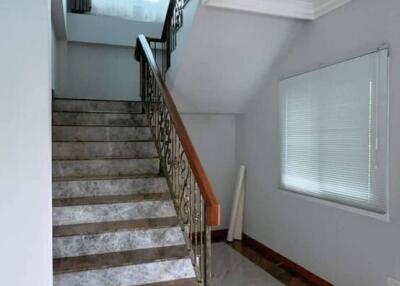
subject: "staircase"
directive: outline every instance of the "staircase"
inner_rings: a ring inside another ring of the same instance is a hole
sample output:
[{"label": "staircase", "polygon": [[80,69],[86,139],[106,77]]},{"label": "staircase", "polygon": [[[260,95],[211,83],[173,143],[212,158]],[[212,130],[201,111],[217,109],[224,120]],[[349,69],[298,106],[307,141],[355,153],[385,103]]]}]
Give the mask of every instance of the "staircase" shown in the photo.
[{"label": "staircase", "polygon": [[166,178],[160,175],[160,159],[148,123],[146,114],[142,114],[142,103],[132,102],[56,99],[53,102],[53,254],[54,286],[89,286],[180,285],[185,286],[198,285],[188,246],[169,191]]}]

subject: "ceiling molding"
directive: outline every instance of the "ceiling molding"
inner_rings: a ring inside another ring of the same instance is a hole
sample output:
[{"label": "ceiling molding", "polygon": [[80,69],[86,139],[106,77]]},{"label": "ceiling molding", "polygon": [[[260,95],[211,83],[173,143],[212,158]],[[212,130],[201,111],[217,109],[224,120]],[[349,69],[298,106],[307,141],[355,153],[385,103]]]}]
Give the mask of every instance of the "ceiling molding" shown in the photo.
[{"label": "ceiling molding", "polygon": [[324,0],[320,1],[318,0],[314,0],[314,19],[316,19],[340,7],[348,3],[353,0]]},{"label": "ceiling molding", "polygon": [[208,0],[206,3],[207,6],[221,8],[244,11],[249,12],[270,15],[307,20],[314,20],[351,1],[352,0],[245,0]]}]

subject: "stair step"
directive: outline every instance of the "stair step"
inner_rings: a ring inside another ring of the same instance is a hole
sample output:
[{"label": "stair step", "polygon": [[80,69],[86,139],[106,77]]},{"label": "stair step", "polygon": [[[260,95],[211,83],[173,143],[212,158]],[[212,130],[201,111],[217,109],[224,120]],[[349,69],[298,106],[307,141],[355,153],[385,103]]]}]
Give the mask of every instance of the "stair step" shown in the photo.
[{"label": "stair step", "polygon": [[150,263],[124,266],[111,268],[62,274],[54,275],[53,284],[55,286],[108,286],[112,285],[125,286],[184,286],[201,285],[196,283],[195,273],[189,257],[184,259],[179,259],[163,261],[158,261]]},{"label": "stair step", "polygon": [[174,217],[151,218],[147,219],[133,220],[120,221],[110,222],[94,223],[73,225],[53,226],[53,237],[61,237],[79,235],[89,235],[112,232],[134,230],[156,228],[175,227],[179,225],[178,217],[172,216]]},{"label": "stair step", "polygon": [[57,142],[52,144],[53,156],[54,159],[79,159],[102,158],[124,158],[128,157],[133,158],[151,158],[158,157],[157,149],[153,141],[146,142]]},{"label": "stair step", "polygon": [[185,258],[181,259],[175,259],[159,261],[148,263],[130,265],[117,267],[107,268],[54,275],[53,280],[53,286],[108,286],[112,285],[125,286],[137,286],[144,285],[161,285],[183,285],[187,286],[200,284],[182,284],[182,282],[177,282],[180,284],[173,284],[176,280],[181,281],[181,280],[193,282],[195,278],[195,273],[190,258]]},{"label": "stair step", "polygon": [[176,212],[172,200],[168,200],[166,201],[147,201],[111,204],[93,205],[68,206],[64,207],[53,207],[53,226],[94,223],[128,220],[142,219],[151,218],[156,218],[176,216]]},{"label": "stair step", "polygon": [[182,279],[170,281],[156,283],[146,284],[142,286],[197,286],[202,285],[198,283],[197,279],[193,278],[188,278],[190,279]]},{"label": "stair step", "polygon": [[92,160],[53,160],[53,177],[94,176],[111,176],[143,174],[151,174],[155,175],[159,173],[159,158],[154,158],[150,159],[114,159]]},{"label": "stair step", "polygon": [[116,252],[93,255],[74,257],[53,259],[53,270],[54,274],[60,274],[65,273],[86,271],[111,267],[115,267],[148,263],[171,259],[183,259],[188,257],[188,253],[186,245],[175,246],[147,249],[143,249],[128,251]]},{"label": "stair step", "polygon": [[141,249],[146,249],[179,245],[185,245],[185,238],[184,238],[181,227],[172,227],[168,228],[145,229],[124,231],[104,233],[89,235],[79,235],[53,238],[53,258],[57,258],[83,256],[105,253],[127,251]]},{"label": "stair step", "polygon": [[110,112],[133,113],[142,113],[142,106],[141,102],[121,101],[94,100],[67,99],[55,99],[53,102],[53,111],[64,111],[87,112]]},{"label": "stair step", "polygon": [[150,129],[147,127],[121,127],[77,126],[53,126],[52,138],[54,142],[71,142],[94,141],[116,142],[135,141],[147,141],[152,140]]},{"label": "stair step", "polygon": [[75,206],[84,205],[108,204],[115,203],[135,202],[146,201],[154,201],[167,200],[171,199],[170,194],[165,192],[163,193],[136,194],[126,195],[103,196],[89,197],[65,198],[57,199],[53,199],[53,207]]},{"label": "stair step", "polygon": [[91,113],[83,112],[78,112],[64,111],[62,112],[53,112],[52,122],[54,126],[61,125],[67,125],[78,126],[82,125],[97,126],[148,126],[148,122],[146,114],[120,113],[105,113],[89,112]]},{"label": "stair step", "polygon": [[167,192],[168,188],[166,180],[164,177],[114,177],[92,178],[72,178],[64,177],[53,180],[53,198],[63,198],[86,197],[112,195],[126,195],[135,194],[154,193]]}]

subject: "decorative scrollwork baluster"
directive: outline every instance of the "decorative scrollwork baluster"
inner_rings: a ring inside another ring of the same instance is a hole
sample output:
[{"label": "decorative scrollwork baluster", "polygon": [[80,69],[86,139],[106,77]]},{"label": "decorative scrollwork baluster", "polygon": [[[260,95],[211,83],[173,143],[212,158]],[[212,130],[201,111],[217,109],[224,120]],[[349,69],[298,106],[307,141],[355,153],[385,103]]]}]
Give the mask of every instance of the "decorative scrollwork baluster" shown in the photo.
[{"label": "decorative scrollwork baluster", "polygon": [[189,158],[181,141],[169,109],[165,100],[160,83],[160,78],[149,65],[148,59],[143,56],[140,57],[141,63],[141,97],[143,104],[143,108],[148,120],[150,130],[154,139],[158,153],[160,157],[162,173],[166,178],[177,213],[179,220],[184,231],[189,252],[198,277],[199,282],[206,286],[209,280],[210,274],[210,247],[211,243],[210,228],[207,223],[208,219],[207,217],[208,211],[195,174],[190,163]]}]

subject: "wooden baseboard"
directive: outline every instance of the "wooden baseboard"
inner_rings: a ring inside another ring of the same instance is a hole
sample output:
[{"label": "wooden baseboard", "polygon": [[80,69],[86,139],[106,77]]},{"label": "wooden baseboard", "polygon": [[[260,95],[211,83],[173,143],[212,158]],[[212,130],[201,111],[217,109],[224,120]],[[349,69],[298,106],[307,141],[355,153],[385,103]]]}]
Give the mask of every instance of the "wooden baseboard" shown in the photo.
[{"label": "wooden baseboard", "polygon": [[222,229],[220,230],[214,230],[211,232],[211,236],[212,242],[221,242],[226,241],[228,230],[226,229]]},{"label": "wooden baseboard", "polygon": [[[243,233],[243,238],[242,243],[255,251],[268,260],[278,265],[282,268],[291,273],[295,274],[312,285],[319,286],[334,286],[334,285],[320,277],[284,256],[275,251],[247,235]],[[211,237],[213,242],[221,242],[226,241],[228,230],[226,229],[212,231]]]},{"label": "wooden baseboard", "polygon": [[334,285],[320,277],[311,272],[303,267],[292,261],[288,258],[280,254],[247,235],[244,233],[242,243],[246,245],[254,250],[267,259],[273,262],[289,272],[295,273],[309,283],[313,285],[320,286],[334,286]]}]

